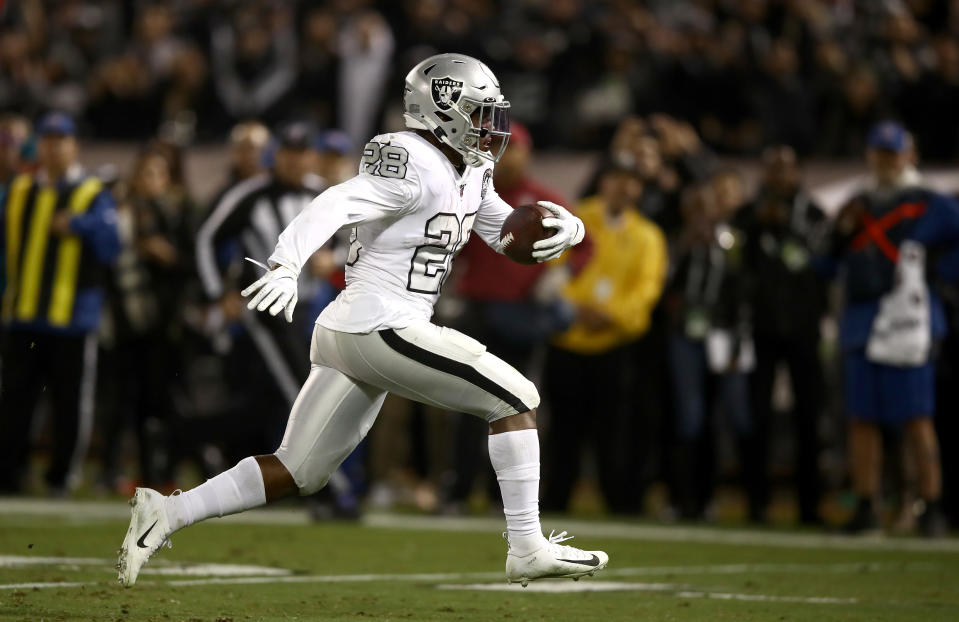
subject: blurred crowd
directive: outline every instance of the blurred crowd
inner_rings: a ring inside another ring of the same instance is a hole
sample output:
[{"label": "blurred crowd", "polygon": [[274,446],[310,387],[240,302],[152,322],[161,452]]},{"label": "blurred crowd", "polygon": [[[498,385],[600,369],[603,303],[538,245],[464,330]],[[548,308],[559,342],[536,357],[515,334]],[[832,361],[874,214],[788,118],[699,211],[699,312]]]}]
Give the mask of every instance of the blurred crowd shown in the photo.
[{"label": "blurred crowd", "polygon": [[[600,508],[627,516],[652,512],[660,519],[708,520],[717,517],[716,488],[741,491],[741,516],[757,523],[768,521],[775,499],[793,499],[794,519],[812,526],[835,521],[844,499],[860,499],[849,529],[862,532],[879,526],[883,498],[896,502],[896,527],[943,534],[946,512],[955,512],[954,421],[934,414],[955,405],[956,339],[946,332],[959,311],[957,290],[943,278],[935,290],[945,309],[932,333],[939,346],[939,394],[896,411],[869,404],[863,428],[844,429],[839,400],[850,410],[863,386],[838,385],[836,367],[857,351],[820,332],[841,310],[830,292],[837,240],[846,210],[832,223],[801,186],[801,161],[790,145],[771,145],[762,152],[759,189],[749,195],[739,170],[723,167],[689,123],[664,115],[624,118],[579,199],[571,200],[528,173],[535,139],[519,122],[493,180],[502,198],[515,206],[546,199],[573,206],[587,225],[588,239],[557,263],[529,266],[513,263],[473,238],[462,253],[436,318],[479,339],[492,351],[537,380],[543,394],[544,510],[565,511],[582,506],[583,482],[594,482]],[[304,278],[293,326],[246,310],[238,291],[258,275],[244,255],[264,260],[279,228],[322,189],[352,175],[357,151],[344,132],[295,121],[271,129],[259,122],[241,122],[230,131],[226,184],[208,202],[198,201],[184,180],[186,149],[162,137],[147,141],[131,165],[83,172],[76,124],[64,113],[50,113],[34,125],[16,114],[0,117],[0,176],[4,190],[4,343],[0,392],[3,491],[68,495],[85,480],[104,492],[125,493],[139,483],[170,491],[186,478],[217,473],[240,457],[275,448],[308,361],[305,349],[315,316],[342,288],[348,240],[336,239],[315,255]],[[309,505],[316,516],[355,516],[364,501],[375,508],[406,504],[428,511],[460,513],[498,502],[495,480],[488,475],[484,422],[390,399],[375,431]],[[915,144],[902,125],[886,121],[874,128],[863,145],[872,173],[861,197],[882,197],[891,188],[921,189]],[[97,252],[83,254],[70,283],[62,250],[75,235]],[[44,214],[44,180],[57,179],[49,205],[62,205],[73,214]],[[72,287],[73,315],[57,300]],[[31,455],[45,468],[45,488],[40,485]],[[666,490],[654,503],[650,489]]]},{"label": "blurred crowd", "polygon": [[867,129],[882,118],[897,116],[911,128],[926,160],[955,157],[959,124],[954,108],[959,95],[959,4],[953,0],[578,0],[502,2],[491,0],[441,0],[297,2],[266,0],[177,0],[172,2],[103,0],[26,0],[6,5],[0,35],[0,107],[35,114],[55,107],[79,119],[83,133],[101,139],[145,139],[161,128],[182,138],[221,139],[233,123],[255,117],[271,123],[294,117],[311,119],[323,127],[340,127],[355,141],[362,141],[400,112],[401,79],[409,67],[430,54],[451,49],[485,59],[495,68],[512,103],[514,118],[527,124],[539,147],[602,148],[624,115],[666,113],[690,123],[709,147],[720,152],[758,155],[763,146],[774,143],[791,144],[800,155],[857,156]]},{"label": "blurred crowd", "polygon": [[[244,456],[273,451],[308,365],[307,346],[316,314],[343,288],[349,240],[337,238],[314,256],[303,278],[293,325],[248,312],[239,293],[260,271],[277,235],[315,194],[355,174],[361,144],[384,127],[399,128],[398,96],[406,69],[429,53],[450,48],[488,59],[512,104],[512,138],[493,179],[499,194],[514,207],[544,199],[572,207],[587,224],[588,239],[553,265],[522,266],[497,255],[473,236],[456,263],[436,318],[470,335],[537,382],[543,397],[543,509],[560,512],[592,505],[620,515],[654,514],[659,519],[710,520],[721,514],[717,491],[736,490],[741,517],[760,524],[781,515],[782,498],[796,521],[813,526],[851,516],[845,528],[860,533],[886,525],[938,535],[959,519],[956,421],[940,416],[959,405],[959,288],[958,207],[926,187],[917,163],[959,153],[959,2],[901,1],[473,2],[422,0],[388,3],[341,0],[328,3],[33,1],[8,6],[0,33],[0,109],[17,111],[0,116],[0,290],[3,300],[0,406],[0,492],[68,495],[91,479],[99,491],[126,493],[139,482],[168,492],[189,477],[214,475]],[[486,458],[484,422],[390,399],[374,431],[308,505],[316,516],[355,516],[361,506],[411,505],[430,512],[461,513],[499,502]],[[810,155],[866,158],[871,175],[832,218],[802,186],[802,162]],[[601,150],[603,156],[578,196],[566,196],[528,172],[535,152],[557,147]],[[869,328],[901,299],[924,301],[931,341],[875,342]],[[222,188],[199,197],[184,174],[195,140],[229,144]],[[81,166],[86,139],[136,139],[137,158],[88,171]],[[716,154],[755,155],[762,171],[755,191]],[[931,289],[898,294],[923,252],[929,252]],[[900,245],[917,234],[925,249]]]}]

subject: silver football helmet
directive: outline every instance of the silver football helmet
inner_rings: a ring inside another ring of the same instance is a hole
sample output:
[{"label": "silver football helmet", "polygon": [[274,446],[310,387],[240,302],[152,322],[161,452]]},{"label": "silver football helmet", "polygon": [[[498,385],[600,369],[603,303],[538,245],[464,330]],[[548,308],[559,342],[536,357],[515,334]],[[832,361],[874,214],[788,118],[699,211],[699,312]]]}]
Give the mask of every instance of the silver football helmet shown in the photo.
[{"label": "silver football helmet", "polygon": [[498,80],[489,68],[479,60],[462,54],[446,53],[428,58],[415,66],[406,77],[404,97],[404,116],[407,128],[428,130],[440,140],[462,154],[466,165],[478,167],[486,161],[497,162],[506,148],[510,134],[509,127],[509,103],[501,94]]}]

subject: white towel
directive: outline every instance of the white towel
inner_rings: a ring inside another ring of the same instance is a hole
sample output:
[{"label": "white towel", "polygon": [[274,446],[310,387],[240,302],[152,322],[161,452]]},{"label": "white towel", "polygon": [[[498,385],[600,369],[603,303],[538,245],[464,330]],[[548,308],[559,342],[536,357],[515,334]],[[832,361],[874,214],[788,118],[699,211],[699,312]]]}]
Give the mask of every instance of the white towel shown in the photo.
[{"label": "white towel", "polygon": [[896,267],[895,282],[892,291],[882,297],[878,313],[874,320],[866,350],[867,359],[876,363],[902,367],[920,367],[928,361],[931,345],[931,325],[929,290],[925,280],[925,251],[922,245],[913,241],[904,241],[900,247],[899,260]]}]

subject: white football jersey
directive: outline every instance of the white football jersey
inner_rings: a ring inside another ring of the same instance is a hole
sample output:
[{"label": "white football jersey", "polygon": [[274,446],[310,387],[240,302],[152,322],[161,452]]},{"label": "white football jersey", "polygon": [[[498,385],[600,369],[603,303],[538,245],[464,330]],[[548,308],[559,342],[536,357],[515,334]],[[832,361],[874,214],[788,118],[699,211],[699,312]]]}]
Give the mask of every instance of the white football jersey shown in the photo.
[{"label": "white football jersey", "polygon": [[388,328],[402,328],[417,320],[429,320],[455,255],[464,247],[473,229],[496,250],[502,223],[513,209],[496,194],[492,183],[493,163],[480,167],[467,167],[462,176],[436,147],[412,131],[378,135],[365,145],[358,175],[318,196],[281,234],[270,264],[282,264],[299,271],[309,257],[339,229],[351,229],[349,254],[346,265],[346,288],[320,315],[316,322],[333,330],[362,333]]}]

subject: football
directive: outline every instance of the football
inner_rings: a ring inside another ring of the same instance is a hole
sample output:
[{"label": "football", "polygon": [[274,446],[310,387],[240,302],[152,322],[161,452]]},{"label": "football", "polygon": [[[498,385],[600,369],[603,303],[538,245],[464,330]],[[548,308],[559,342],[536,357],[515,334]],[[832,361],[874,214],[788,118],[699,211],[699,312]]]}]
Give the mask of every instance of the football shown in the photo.
[{"label": "football", "polygon": [[524,204],[514,209],[504,222],[501,229],[500,242],[502,252],[513,261],[523,264],[535,264],[536,260],[532,256],[533,244],[537,241],[554,235],[555,229],[543,227],[542,218],[554,216],[549,210],[536,204]]}]

